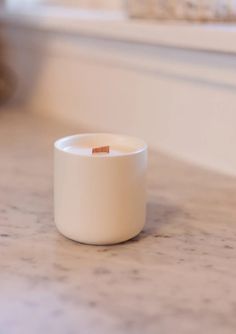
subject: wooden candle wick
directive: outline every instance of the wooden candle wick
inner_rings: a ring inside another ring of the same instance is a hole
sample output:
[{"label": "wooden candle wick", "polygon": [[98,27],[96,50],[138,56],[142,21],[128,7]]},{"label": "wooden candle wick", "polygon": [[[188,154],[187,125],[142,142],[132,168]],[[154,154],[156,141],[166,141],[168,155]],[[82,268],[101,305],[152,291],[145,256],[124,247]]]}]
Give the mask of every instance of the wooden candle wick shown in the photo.
[{"label": "wooden candle wick", "polygon": [[102,147],[98,147],[92,148],[92,154],[99,153],[110,153],[110,146],[100,146]]}]

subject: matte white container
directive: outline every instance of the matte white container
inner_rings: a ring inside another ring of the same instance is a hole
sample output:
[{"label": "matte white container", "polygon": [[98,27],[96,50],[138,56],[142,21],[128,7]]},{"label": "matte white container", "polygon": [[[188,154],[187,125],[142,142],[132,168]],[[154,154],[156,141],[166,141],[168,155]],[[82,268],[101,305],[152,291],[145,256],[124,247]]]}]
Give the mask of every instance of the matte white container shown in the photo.
[{"label": "matte white container", "polygon": [[[65,236],[78,242],[99,245],[119,243],[127,240],[135,236],[141,231],[145,224],[146,208],[146,178],[147,156],[147,145],[141,140],[123,135],[99,134],[81,134],[60,139],[55,142],[54,187],[54,199],[55,221],[58,230]],[[92,147],[105,146],[110,145],[111,153],[92,154]]]}]

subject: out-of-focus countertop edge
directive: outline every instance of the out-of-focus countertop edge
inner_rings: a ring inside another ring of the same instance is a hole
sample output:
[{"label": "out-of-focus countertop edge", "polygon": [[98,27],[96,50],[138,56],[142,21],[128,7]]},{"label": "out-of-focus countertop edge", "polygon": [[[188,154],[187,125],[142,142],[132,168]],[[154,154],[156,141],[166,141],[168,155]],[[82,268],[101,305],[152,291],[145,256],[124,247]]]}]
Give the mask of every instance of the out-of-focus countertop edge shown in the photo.
[{"label": "out-of-focus countertop edge", "polygon": [[90,35],[94,37],[138,43],[159,45],[205,51],[229,53],[236,53],[236,44],[234,43],[236,36],[236,25],[232,23],[228,24],[219,23],[211,24],[180,22],[158,22],[150,20],[145,20],[129,19],[121,12],[84,10],[61,7],[39,7],[35,6],[24,10],[7,10],[2,8],[0,12],[0,23],[5,24],[11,24],[11,26],[29,26],[35,29],[39,29],[51,31],[56,31],[60,33],[68,33],[84,35]]}]

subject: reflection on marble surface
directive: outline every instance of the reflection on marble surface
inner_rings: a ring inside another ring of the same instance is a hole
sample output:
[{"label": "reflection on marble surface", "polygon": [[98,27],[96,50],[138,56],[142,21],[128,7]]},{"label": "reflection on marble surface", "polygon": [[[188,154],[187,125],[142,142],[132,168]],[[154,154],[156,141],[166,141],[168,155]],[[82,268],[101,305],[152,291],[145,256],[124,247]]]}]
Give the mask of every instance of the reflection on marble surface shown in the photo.
[{"label": "reflection on marble surface", "polygon": [[126,243],[107,247],[86,246],[66,239],[57,232],[53,222],[52,201],[52,143],[58,137],[78,132],[78,129],[66,127],[28,113],[0,111],[0,150],[1,154],[0,177],[0,323],[1,333],[13,334],[38,333],[64,334],[83,333],[121,333],[146,334],[167,333],[190,334],[197,333],[234,334],[236,326],[236,270],[235,266],[236,250],[236,179],[217,175],[173,160],[155,153],[150,153],[148,208],[147,224],[145,230],[136,238]]}]

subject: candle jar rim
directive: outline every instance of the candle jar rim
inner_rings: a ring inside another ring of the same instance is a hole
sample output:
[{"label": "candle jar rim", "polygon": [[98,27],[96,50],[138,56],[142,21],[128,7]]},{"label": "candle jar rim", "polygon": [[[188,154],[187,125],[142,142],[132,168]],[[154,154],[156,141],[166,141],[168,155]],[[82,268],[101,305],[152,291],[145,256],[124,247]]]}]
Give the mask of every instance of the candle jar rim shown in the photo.
[{"label": "candle jar rim", "polygon": [[[54,146],[58,150],[68,154],[78,156],[90,158],[117,158],[125,156],[129,156],[137,154],[147,150],[147,144],[143,140],[136,137],[131,136],[127,135],[110,133],[82,133],[68,136],[61,138],[55,141]],[[73,152],[65,150],[66,147],[75,145],[77,143],[77,147],[86,148],[91,148],[91,153],[93,147],[109,145],[111,148],[115,145],[122,147],[127,149],[127,150],[118,155],[101,154],[95,154],[87,155]]]}]

